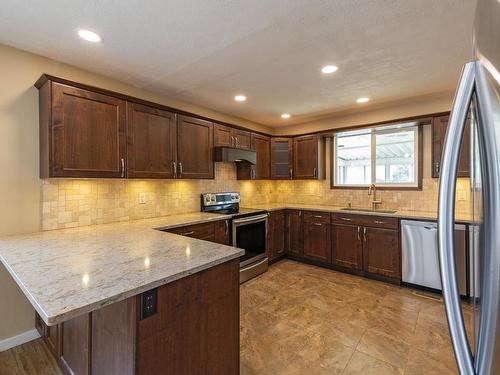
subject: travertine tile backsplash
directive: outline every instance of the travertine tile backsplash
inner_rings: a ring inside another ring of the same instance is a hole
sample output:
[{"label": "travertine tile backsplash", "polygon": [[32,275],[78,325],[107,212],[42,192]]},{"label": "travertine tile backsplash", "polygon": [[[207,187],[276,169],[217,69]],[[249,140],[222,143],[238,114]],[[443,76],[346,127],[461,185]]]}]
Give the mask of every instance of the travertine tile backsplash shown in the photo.
[{"label": "travertine tile backsplash", "polygon": [[[258,204],[281,202],[312,204],[320,204],[344,206],[349,202],[355,207],[368,207],[370,200],[366,190],[331,190],[328,177],[322,181],[236,181],[236,169],[233,163],[216,163],[215,180],[148,180],[144,181],[103,179],[75,180],[56,179],[44,180],[42,184],[42,229],[47,230],[163,216],[181,213],[200,211],[200,194],[207,192],[241,191],[242,207],[251,202]],[[437,211],[438,180],[424,177],[422,191],[378,191],[378,195],[383,201],[382,208],[405,210],[430,211]],[[468,180],[460,179],[456,190],[463,191],[466,201],[457,201],[457,212],[465,212],[469,210],[470,193]],[[139,193],[146,193],[146,204],[139,204]]]}]

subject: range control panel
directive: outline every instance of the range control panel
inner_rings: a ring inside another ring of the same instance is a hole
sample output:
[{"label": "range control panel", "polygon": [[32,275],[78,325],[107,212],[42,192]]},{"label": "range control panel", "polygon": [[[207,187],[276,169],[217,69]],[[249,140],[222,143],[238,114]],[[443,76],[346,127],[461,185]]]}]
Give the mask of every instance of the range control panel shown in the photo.
[{"label": "range control panel", "polygon": [[204,206],[210,206],[223,204],[234,203],[240,203],[240,194],[237,192],[230,192],[228,193],[212,193],[202,194],[202,201]]}]

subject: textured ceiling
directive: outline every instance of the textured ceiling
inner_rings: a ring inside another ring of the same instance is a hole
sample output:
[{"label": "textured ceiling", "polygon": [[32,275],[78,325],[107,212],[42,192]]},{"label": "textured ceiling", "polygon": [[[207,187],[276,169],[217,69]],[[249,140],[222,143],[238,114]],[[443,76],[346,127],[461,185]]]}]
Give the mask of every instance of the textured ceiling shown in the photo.
[{"label": "textured ceiling", "polygon": [[[0,42],[106,75],[145,89],[270,126],[287,125],[358,106],[354,101],[361,96],[369,96],[373,104],[451,89],[455,86],[461,67],[471,56],[471,36],[475,0],[187,0],[90,0],[8,1],[0,2]],[[76,32],[81,27],[98,32],[103,38],[103,43],[91,44],[79,39]],[[321,75],[320,68],[327,64],[336,64],[340,69],[330,76]],[[249,99],[244,103],[233,102],[233,95],[243,92]],[[282,112],[291,112],[292,118],[286,121],[280,118]]]}]

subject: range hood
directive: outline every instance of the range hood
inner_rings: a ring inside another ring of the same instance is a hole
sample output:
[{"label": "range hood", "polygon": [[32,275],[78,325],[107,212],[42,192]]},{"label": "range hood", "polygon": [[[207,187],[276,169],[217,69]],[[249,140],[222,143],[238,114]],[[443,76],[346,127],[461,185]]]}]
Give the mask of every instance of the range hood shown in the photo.
[{"label": "range hood", "polygon": [[215,162],[244,162],[252,164],[256,164],[256,151],[238,149],[229,147],[215,147]]}]

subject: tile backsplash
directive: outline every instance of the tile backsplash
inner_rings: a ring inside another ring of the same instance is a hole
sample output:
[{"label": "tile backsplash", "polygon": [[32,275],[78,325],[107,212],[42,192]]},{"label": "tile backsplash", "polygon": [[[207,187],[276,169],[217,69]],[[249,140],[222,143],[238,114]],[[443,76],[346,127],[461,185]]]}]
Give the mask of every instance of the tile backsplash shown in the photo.
[{"label": "tile backsplash", "polygon": [[[324,181],[237,181],[234,163],[216,163],[215,180],[131,180],[91,179],[84,180],[62,179],[54,179],[42,180],[42,230],[48,230],[163,216],[200,210],[200,194],[207,192],[237,191],[241,192],[242,206],[248,205],[249,201],[258,204],[286,202],[291,203],[320,204],[344,206],[349,202],[355,207],[368,207],[370,200],[366,190],[334,190],[330,189],[328,176]],[[383,201],[381,208],[405,210],[437,211],[438,182],[436,179],[424,178],[422,191],[377,191],[378,196]],[[457,196],[461,196],[466,200],[457,200],[456,207],[458,212],[468,212],[470,197],[469,181],[461,178],[457,184]],[[146,204],[139,204],[139,193],[144,193],[146,197]]]}]

